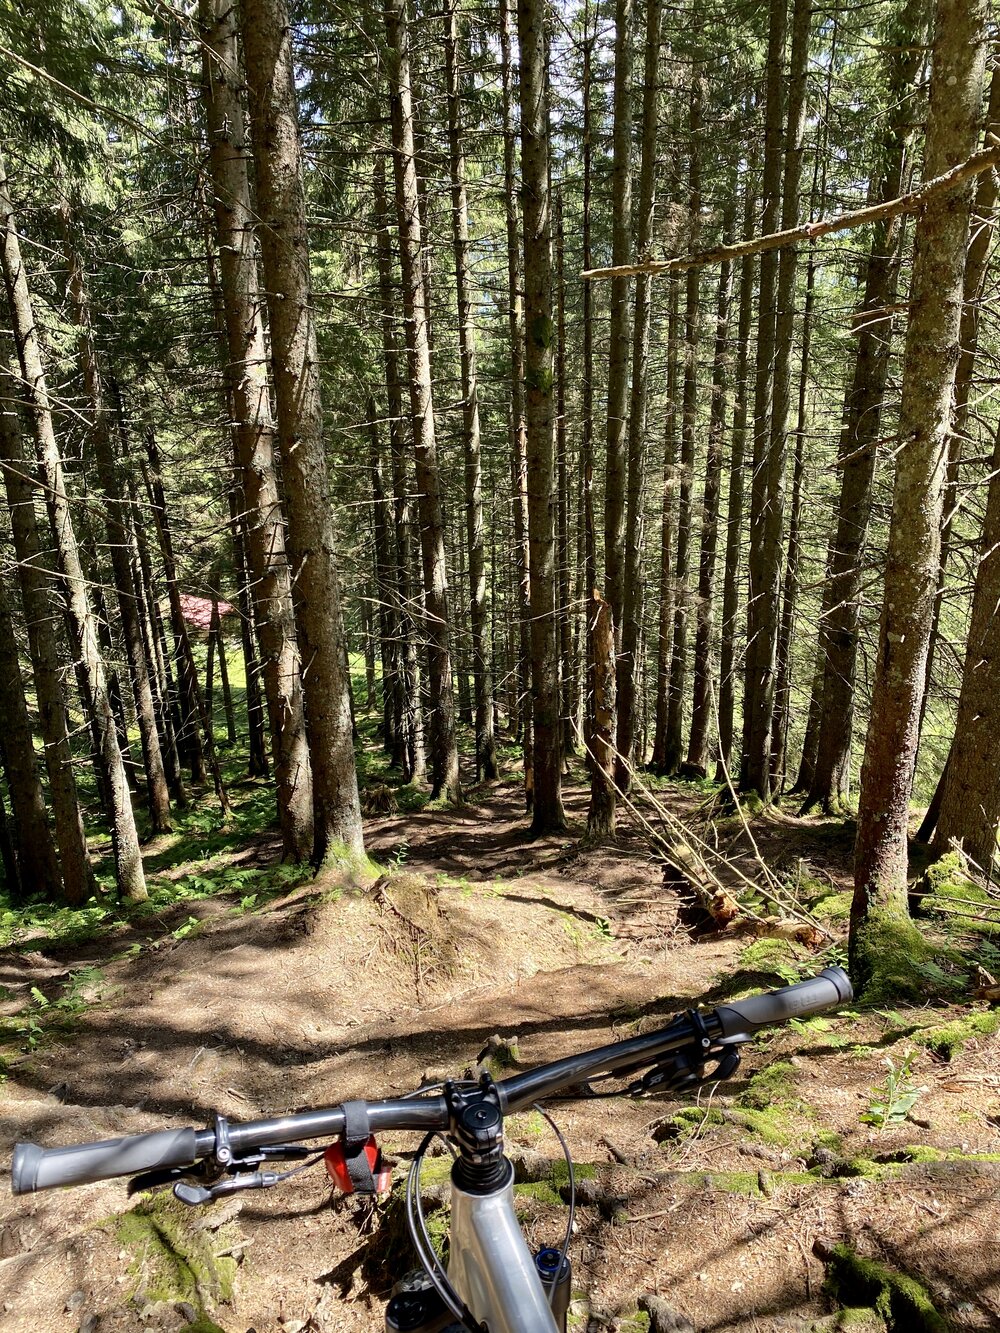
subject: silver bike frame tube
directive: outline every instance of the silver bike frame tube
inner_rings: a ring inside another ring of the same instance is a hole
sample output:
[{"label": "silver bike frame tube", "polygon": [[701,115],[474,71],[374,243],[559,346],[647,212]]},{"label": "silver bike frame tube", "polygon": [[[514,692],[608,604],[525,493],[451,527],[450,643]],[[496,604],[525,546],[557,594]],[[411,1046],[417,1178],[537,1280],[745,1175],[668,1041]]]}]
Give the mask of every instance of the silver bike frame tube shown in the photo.
[{"label": "silver bike frame tube", "polygon": [[513,1172],[511,1168],[507,1184],[489,1195],[468,1194],[452,1181],[449,1279],[476,1318],[487,1325],[491,1333],[559,1333],[546,1293],[516,1217],[513,1199]]}]

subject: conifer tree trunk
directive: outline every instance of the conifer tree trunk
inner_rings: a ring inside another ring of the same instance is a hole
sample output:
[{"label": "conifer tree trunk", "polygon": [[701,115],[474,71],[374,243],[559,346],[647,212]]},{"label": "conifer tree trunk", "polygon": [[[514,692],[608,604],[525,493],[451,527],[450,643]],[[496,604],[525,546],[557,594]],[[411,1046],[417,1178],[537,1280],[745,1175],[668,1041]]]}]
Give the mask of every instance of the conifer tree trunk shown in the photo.
[{"label": "conifer tree trunk", "polygon": [[[619,758],[615,777],[620,790],[627,790],[633,757],[637,707],[637,680],[641,673],[639,654],[644,604],[642,565],[647,392],[650,334],[650,276],[640,275],[636,277],[632,349],[632,373],[627,430],[627,492],[622,599],[622,650],[617,665],[617,721],[616,746]],[[658,118],[661,0],[650,0],[647,5],[644,59],[641,152],[635,232],[636,253],[647,254],[652,239]],[[640,765],[646,755],[638,755]]]},{"label": "conifer tree trunk", "polygon": [[[608,390],[605,498],[605,534],[606,598],[611,607],[617,645],[621,643],[625,561],[625,519],[628,407],[629,282],[625,276],[611,279],[608,361]],[[612,198],[612,264],[616,266],[629,263],[631,232],[631,134],[632,0],[615,0]],[[612,723],[613,735],[617,728],[617,718]]]},{"label": "conifer tree trunk", "polygon": [[534,797],[532,811],[532,832],[539,835],[566,828],[561,793],[562,755],[558,682],[558,630],[555,602],[555,501],[553,443],[553,341],[550,207],[548,169],[549,111],[544,0],[518,0],[518,31],[520,51],[521,159],[522,166],[525,306],[525,396],[527,439],[528,532],[530,553],[531,657]]},{"label": "conifer tree trunk", "polygon": [[402,679],[399,665],[400,631],[396,600],[396,560],[390,533],[392,529],[391,504],[387,497],[383,478],[382,447],[376,405],[373,397],[369,394],[367,404],[369,432],[368,462],[373,494],[373,544],[377,623],[379,627],[379,640],[383,687],[383,747],[395,763],[402,765],[403,738],[397,732],[397,723],[402,717],[404,704],[401,694]]},{"label": "conifer tree trunk", "polygon": [[410,81],[410,58],[406,0],[387,0],[385,14],[388,43],[391,54],[390,90],[396,190],[409,374],[410,404],[419,513],[429,671],[431,780],[433,794],[458,805],[462,799],[455,725],[455,710],[445,545],[435,431],[418,184],[414,151],[414,131]]},{"label": "conifer tree trunk", "polygon": [[124,488],[122,518],[128,537],[130,567],[148,680],[151,692],[161,755],[169,793],[177,806],[183,808],[187,803],[172,712],[172,693],[168,684],[162,648],[162,622],[155,596],[151,563],[143,518],[138,501],[134,470],[130,461],[130,442],[120,387],[116,378],[109,376],[109,387],[115,404],[121,465],[118,476]]},{"label": "conifer tree trunk", "polygon": [[482,474],[475,330],[472,312],[472,296],[469,257],[468,211],[465,186],[464,130],[461,122],[459,35],[457,0],[447,0],[445,19],[445,42],[452,205],[452,223],[458,309],[458,328],[462,383],[463,435],[465,462],[465,497],[475,709],[476,759],[477,780],[493,780],[498,774],[494,730],[493,688],[489,646],[485,554],[482,505]]},{"label": "conifer tree trunk", "polygon": [[780,794],[785,784],[793,670],[792,642],[799,587],[799,570],[802,542],[802,508],[804,497],[805,447],[807,416],[807,394],[816,266],[814,254],[810,253],[801,331],[801,361],[798,402],[786,562],[776,654],[774,709],[771,733],[771,782],[773,791]]},{"label": "conifer tree trunk", "polygon": [[103,508],[116,593],[131,682],[147,783],[147,800],[151,836],[168,832],[172,829],[167,779],[156,724],[155,708],[139,617],[139,605],[129,555],[129,540],[124,514],[123,490],[114,451],[109,412],[104,401],[103,387],[94,344],[90,310],[81,261],[72,240],[69,204],[64,202],[61,212],[67,263],[67,294],[78,331],[78,346],[85,392],[90,408],[89,436],[104,502]]},{"label": "conifer tree trunk", "polygon": [[313,848],[312,783],[284,518],[276,468],[262,307],[256,261],[254,216],[251,204],[235,8],[228,0],[200,0],[199,19],[203,58],[202,92],[208,137],[213,213],[219,253],[219,286],[224,324],[224,370],[233,416],[232,434],[246,512],[247,550],[252,575],[255,618],[261,652],[261,673],[267,705],[278,813],[286,859],[307,860]]},{"label": "conifer tree trunk", "polygon": [[988,495],[954,737],[949,755],[934,844],[942,855],[955,841],[987,875],[991,874],[997,847],[997,827],[1000,822],[1000,748],[997,744],[1000,697],[1000,616],[996,613],[1000,600],[1000,430],[996,432]]},{"label": "conifer tree trunk", "polygon": [[3,719],[2,754],[10,798],[16,837],[19,877],[25,891],[39,894],[47,901],[58,901],[62,895],[62,883],[53,838],[47,821],[45,802],[33,743],[31,722],[26,701],[13,618],[13,607],[7,591],[7,577],[0,577],[0,715]]},{"label": "conifer tree trunk", "polygon": [[[597,590],[597,562],[593,496],[594,466],[594,432],[593,289],[590,281],[582,284],[582,331],[581,440],[580,447],[583,592],[581,639],[585,649],[583,725],[584,752],[589,767],[593,761],[591,742],[594,725],[594,679],[595,663],[592,633],[591,599]],[[593,155],[592,62],[596,32],[592,34],[590,27],[590,0],[584,0],[583,23],[582,97],[583,161],[581,236],[584,270],[592,267],[591,212]]]},{"label": "conifer tree trunk", "polygon": [[211,722],[200,686],[196,664],[183,611],[162,475],[161,457],[154,435],[149,430],[146,440],[147,461],[142,464],[162,553],[179,673],[189,712],[193,753],[201,761],[192,766],[195,773],[207,763],[207,771],[211,773],[215,793],[225,814],[232,812],[215,749]]},{"label": "conifer tree trunk", "polygon": [[[720,267],[716,314],[716,328],[701,529],[691,729],[687,757],[687,768],[703,777],[708,775],[713,694],[712,643],[714,623],[715,574],[728,380],[729,340],[728,328],[732,288],[732,264],[724,263]],[[723,221],[723,243],[731,243],[734,225],[735,185],[734,181],[728,195]]]},{"label": "conifer tree trunk", "polygon": [[[998,191],[996,171],[988,171],[978,178],[974,207],[974,218],[965,270],[959,363],[957,368],[943,510],[941,555],[926,673],[926,680],[920,724],[922,730],[929,700],[944,597],[946,571],[954,544],[954,523],[959,502],[959,478],[962,456],[970,430],[975,373],[985,281],[995,233],[995,212]],[[1000,66],[993,66],[986,120],[986,142],[1000,131]]]},{"label": "conifer tree trunk", "polygon": [[407,453],[404,428],[398,349],[394,327],[396,316],[394,297],[392,246],[386,190],[384,154],[378,154],[373,179],[376,220],[376,252],[379,278],[382,342],[388,410],[396,542],[395,595],[398,612],[401,712],[400,761],[405,781],[423,782],[426,775],[422,700],[414,612],[414,593],[411,576],[413,565],[413,503],[408,491],[406,459]]},{"label": "conifer tree trunk", "polygon": [[[765,251],[760,259],[753,417],[753,446],[750,494],[747,623],[743,702],[743,731],[740,776],[741,790],[767,795],[770,764],[769,732],[771,717],[771,699],[768,688],[771,676],[773,644],[767,641],[767,621],[772,609],[766,605],[768,558],[765,543],[764,519],[767,506],[767,477],[775,348],[776,292],[778,273],[778,253]],[[780,212],[784,97],[784,52],[788,0],[770,0],[765,82],[766,86],[761,232],[766,235],[777,230]]]},{"label": "conifer tree trunk", "polygon": [[[848,391],[839,449],[841,480],[836,527],[829,556],[819,643],[823,674],[815,764],[804,807],[836,813],[847,795],[859,630],[863,553],[867,537],[883,402],[889,367],[891,315],[885,312],[895,303],[900,260],[901,219],[892,217],[874,226],[866,269],[853,376]],[[893,55],[889,74],[890,104],[897,108],[883,147],[884,176],[873,192],[877,199],[890,200],[901,191],[906,147],[911,134],[913,84],[919,65],[925,0],[906,0],[900,11],[894,32],[899,51]]]},{"label": "conifer tree trunk", "polygon": [[[669,688],[665,772],[674,773],[679,768],[683,754],[683,712],[687,670],[690,589],[689,585],[692,502],[696,452],[698,396],[697,363],[700,311],[700,268],[692,267],[686,275],[684,362],[678,500],[677,544],[674,571],[674,620]],[[691,71],[688,201],[693,247],[698,231],[701,209],[701,142],[702,92],[700,71],[696,64]]]},{"label": "conifer tree trunk", "polygon": [[[17,904],[23,900],[24,894],[13,839],[13,833],[2,789],[0,789],[0,865],[3,869],[4,879],[9,901]],[[3,748],[0,744],[0,768],[3,763]]]},{"label": "conifer tree trunk", "polygon": [[364,849],[354,754],[335,545],[325,453],[317,342],[313,310],[291,28],[285,0],[243,0],[241,27],[249,93],[249,116],[256,173],[257,209],[262,219],[261,246],[268,310],[277,423],[277,445],[282,464],[287,520],[287,547],[296,587],[295,612],[299,656],[302,663],[304,707],[313,786],[313,862],[318,866],[341,849],[354,854]]},{"label": "conifer tree trunk", "polygon": [[[728,492],[720,651],[718,706],[719,760],[717,778],[721,779],[726,771],[732,773],[732,753],[735,705],[737,621],[739,609],[739,580],[743,531],[745,447],[747,438],[750,352],[753,311],[753,295],[756,261],[751,254],[741,261],[735,378]],[[756,203],[752,179],[756,164],[751,160],[746,170],[744,192],[743,237],[749,239],[755,234]]]},{"label": "conifer tree trunk", "polygon": [[229,488],[230,528],[237,585],[237,596],[240,619],[241,646],[244,664],[248,729],[248,774],[252,777],[268,775],[269,768],[264,733],[264,716],[259,684],[259,667],[255,644],[255,623],[253,603],[249,586],[242,515],[245,511],[241,487],[234,481]]},{"label": "conifer tree trunk", "polygon": [[[941,508],[961,314],[972,188],[968,185],[929,202],[917,221],[901,394],[899,433],[883,605],[873,683],[872,711],[863,761],[855,859],[855,893],[852,905],[850,951],[855,978],[864,988],[886,951],[905,949],[917,934],[909,928],[907,905],[908,814],[940,546]],[[938,0],[924,164],[924,178],[933,178],[972,154],[980,121],[988,8],[987,0]]]},{"label": "conifer tree trunk", "polygon": [[93,876],[73,769],[73,755],[70,745],[56,629],[58,612],[56,596],[42,555],[43,547],[36,521],[34,469],[24,456],[18,419],[5,405],[16,401],[16,386],[5,370],[0,370],[0,461],[10,513],[18,579],[25,616],[39,722],[65,902],[73,907],[84,903],[93,891]]},{"label": "conifer tree trunk", "polygon": [[594,719],[590,744],[591,758],[591,796],[588,814],[588,838],[595,841],[612,837],[615,831],[616,799],[614,776],[615,764],[615,748],[612,728],[615,716],[616,657],[611,606],[594,589],[589,605],[591,651],[593,658],[594,697],[593,704]]},{"label": "conifer tree trunk", "polygon": [[556,385],[556,428],[555,432],[557,512],[557,579],[556,596],[559,648],[560,718],[564,775],[569,772],[568,758],[575,748],[575,735],[572,719],[571,687],[572,675],[571,652],[572,619],[570,601],[570,550],[569,531],[571,499],[570,495],[567,418],[567,334],[566,330],[565,239],[563,220],[562,194],[560,189],[554,196],[555,229],[554,244],[556,299],[557,310],[555,363]]},{"label": "conifer tree trunk", "polygon": [[[791,395],[791,360],[795,313],[796,248],[788,245],[780,253],[775,291],[773,359],[770,412],[759,413],[755,426],[754,490],[758,511],[751,516],[751,600],[753,624],[748,627],[748,660],[754,663],[753,689],[748,688],[745,700],[745,789],[767,799],[771,789],[771,737],[776,681],[782,564],[782,542],[789,407]],[[781,225],[784,230],[796,226],[798,221],[811,0],[793,0],[792,29],[782,192]],[[771,129],[771,48],[769,44],[768,125]],[[763,261],[761,307],[765,314],[764,283],[765,265]],[[779,10],[786,0],[775,0]]]},{"label": "conifer tree trunk", "polygon": [[219,612],[217,593],[213,598],[213,616],[216,622],[215,637],[224,714],[226,720],[227,742],[231,747],[237,743],[237,734],[234,708],[229,677],[227,656],[225,646],[225,634]]},{"label": "conifer tree trunk", "polygon": [[650,766],[656,774],[668,773],[667,763],[670,687],[675,596],[673,562],[675,496],[677,489],[677,442],[679,365],[678,352],[680,323],[679,302],[679,284],[673,277],[669,281],[665,422],[664,432],[660,526],[659,602],[657,636],[654,739]]},{"label": "conifer tree trunk", "polygon": [[112,839],[116,881],[120,895],[128,901],[143,901],[147,896],[133,808],[112,711],[104,662],[101,656],[63,476],[62,461],[55,435],[35,317],[19,245],[4,165],[0,159],[0,225],[3,229],[2,265],[25,394],[35,435],[40,479],[44,485],[67,608],[73,626],[74,646],[85,673],[99,732],[101,762],[109,790],[112,809]]},{"label": "conifer tree trunk", "polygon": [[514,0],[500,0],[501,28],[500,35],[504,133],[504,166],[508,271],[508,308],[511,365],[510,394],[511,461],[514,505],[515,566],[518,580],[519,604],[517,692],[521,722],[526,810],[531,811],[533,803],[533,727],[529,678],[531,656],[530,553],[528,542],[526,422],[525,413],[525,351],[524,310],[520,228],[517,203],[520,194],[516,171],[517,137],[515,122],[514,69],[511,53],[512,25],[514,21]]}]

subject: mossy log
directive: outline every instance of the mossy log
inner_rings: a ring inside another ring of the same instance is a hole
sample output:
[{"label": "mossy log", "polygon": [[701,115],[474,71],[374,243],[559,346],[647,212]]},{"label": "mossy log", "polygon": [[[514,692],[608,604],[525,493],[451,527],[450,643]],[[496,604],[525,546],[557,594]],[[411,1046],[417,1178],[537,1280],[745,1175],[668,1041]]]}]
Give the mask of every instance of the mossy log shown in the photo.
[{"label": "mossy log", "polygon": [[826,1292],[842,1305],[851,1309],[872,1311],[883,1320],[888,1333],[949,1333],[951,1324],[936,1308],[928,1291],[918,1280],[859,1254],[846,1244],[830,1246],[818,1240],[813,1249],[827,1265]]}]

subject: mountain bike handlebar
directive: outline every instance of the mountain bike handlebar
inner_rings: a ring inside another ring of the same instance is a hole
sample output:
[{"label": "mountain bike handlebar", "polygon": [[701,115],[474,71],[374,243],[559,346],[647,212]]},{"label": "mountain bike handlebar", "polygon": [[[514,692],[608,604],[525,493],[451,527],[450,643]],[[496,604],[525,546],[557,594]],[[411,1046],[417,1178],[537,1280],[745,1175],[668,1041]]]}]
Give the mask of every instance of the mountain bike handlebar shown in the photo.
[{"label": "mountain bike handlebar", "polygon": [[[853,998],[852,986],[844,970],[830,966],[815,977],[771,992],[731,1002],[702,1015],[682,1015],[655,1032],[596,1048],[496,1082],[496,1094],[502,1112],[516,1112],[561,1091],[603,1076],[623,1075],[648,1066],[700,1037],[707,1044],[751,1034],[760,1028],[831,1009]],[[172,1129],[66,1147],[46,1149],[32,1143],[16,1144],[11,1167],[11,1189],[16,1196],[58,1186],[77,1185],[159,1169],[191,1167],[199,1160],[216,1156],[218,1141],[217,1127]],[[260,1148],[311,1139],[335,1140],[345,1133],[345,1113],[341,1105],[263,1120],[226,1125],[227,1145],[236,1155]],[[366,1103],[371,1132],[449,1130],[449,1104],[445,1095],[421,1095]]]}]

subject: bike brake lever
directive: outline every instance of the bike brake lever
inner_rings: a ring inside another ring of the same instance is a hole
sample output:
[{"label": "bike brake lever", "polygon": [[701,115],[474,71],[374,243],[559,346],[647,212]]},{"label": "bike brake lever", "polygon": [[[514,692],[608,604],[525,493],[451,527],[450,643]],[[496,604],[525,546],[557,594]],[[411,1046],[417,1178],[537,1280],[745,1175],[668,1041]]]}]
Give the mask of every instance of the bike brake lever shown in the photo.
[{"label": "bike brake lever", "polygon": [[180,1201],[189,1206],[203,1205],[218,1199],[244,1190],[266,1188],[276,1185],[281,1178],[280,1173],[269,1171],[258,1172],[227,1180],[222,1180],[210,1186],[199,1186],[177,1182],[173,1188],[174,1196]]}]

